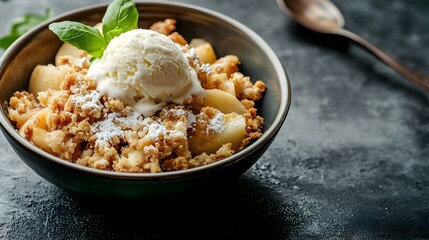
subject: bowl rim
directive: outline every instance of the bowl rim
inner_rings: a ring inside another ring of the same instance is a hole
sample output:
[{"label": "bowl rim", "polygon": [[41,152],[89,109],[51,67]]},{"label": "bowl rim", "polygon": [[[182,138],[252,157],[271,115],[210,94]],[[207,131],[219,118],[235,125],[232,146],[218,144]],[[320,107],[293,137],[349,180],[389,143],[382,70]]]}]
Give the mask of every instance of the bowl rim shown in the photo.
[{"label": "bowl rim", "polygon": [[[261,37],[248,27],[236,20],[219,12],[206,8],[186,3],[170,2],[159,0],[152,0],[148,1],[135,1],[136,6],[156,5],[173,8],[178,7],[195,11],[201,14],[207,15],[224,21],[253,39],[256,43],[265,53],[269,57],[279,79],[280,93],[280,109],[277,113],[274,120],[269,128],[265,130],[262,136],[243,150],[229,157],[211,164],[190,169],[167,172],[155,173],[130,173],[101,170],[80,165],[61,159],[42,150],[20,135],[16,129],[10,124],[4,111],[0,114],[0,125],[4,133],[9,135],[15,142],[20,144],[24,148],[43,159],[70,169],[102,177],[118,179],[139,180],[155,180],[178,178],[199,174],[227,166],[239,161],[256,151],[263,146],[271,141],[280,129],[285,120],[289,110],[291,101],[291,92],[290,81],[286,71],[278,57],[265,41]],[[17,51],[26,41],[34,35],[46,29],[50,23],[60,21],[64,18],[82,14],[89,11],[93,11],[98,8],[107,8],[109,3],[101,3],[78,8],[58,15],[42,23],[26,33],[13,43],[3,54],[0,59],[0,73],[5,67],[5,63],[14,58],[10,54]]]}]

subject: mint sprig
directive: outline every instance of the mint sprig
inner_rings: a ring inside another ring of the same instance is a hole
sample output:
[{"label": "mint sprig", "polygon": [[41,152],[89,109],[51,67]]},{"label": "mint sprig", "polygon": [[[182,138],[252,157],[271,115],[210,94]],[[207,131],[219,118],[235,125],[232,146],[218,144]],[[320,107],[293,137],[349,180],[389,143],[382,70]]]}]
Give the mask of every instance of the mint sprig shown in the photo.
[{"label": "mint sprig", "polygon": [[17,39],[22,35],[32,28],[45,21],[52,17],[53,13],[51,9],[47,8],[44,15],[31,14],[27,14],[22,17],[18,18],[13,21],[11,29],[9,34],[0,38],[0,48],[5,49],[6,49]]},{"label": "mint sprig", "polygon": [[98,30],[97,28],[85,25],[81,23],[68,21],[57,23],[53,23],[49,25],[49,29],[56,33],[62,41],[69,43],[74,46],[85,51],[94,57],[102,57],[103,52],[107,45],[106,41]]},{"label": "mint sprig", "polygon": [[66,21],[50,24],[49,29],[55,33],[61,40],[89,53],[93,57],[98,58],[102,57],[104,51],[111,40],[115,37],[130,30],[138,28],[137,26],[139,15],[134,3],[133,0],[114,0],[108,7],[102,20],[102,25],[103,35],[94,27],[85,25],[81,23]]},{"label": "mint sprig", "polygon": [[103,27],[102,27],[105,38],[109,42],[112,38],[130,30],[136,29],[138,21],[139,14],[137,10],[133,1],[125,0],[114,0],[108,7],[105,15],[102,20]]}]

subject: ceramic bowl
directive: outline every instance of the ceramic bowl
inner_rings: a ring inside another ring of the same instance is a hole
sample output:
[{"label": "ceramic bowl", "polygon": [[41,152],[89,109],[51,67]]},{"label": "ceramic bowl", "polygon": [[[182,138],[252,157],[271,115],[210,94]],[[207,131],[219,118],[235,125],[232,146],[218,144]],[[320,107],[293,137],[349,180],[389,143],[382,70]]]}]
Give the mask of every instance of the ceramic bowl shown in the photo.
[{"label": "ceramic bowl", "polygon": [[108,4],[95,5],[62,14],[36,27],[17,40],[0,58],[0,96],[1,110],[0,119],[2,131],[17,154],[34,172],[55,185],[69,192],[85,196],[99,197],[144,198],[160,197],[209,187],[212,183],[228,182],[247,171],[260,157],[266,150],[275,137],[285,120],[291,100],[290,84],[286,72],[278,58],[264,40],[244,25],[220,13],[200,7],[179,3],[152,1],[136,2],[140,17],[139,27],[146,28],[152,23],[169,17],[178,20],[177,29],[187,40],[198,37],[205,39],[212,43],[218,55],[236,54],[242,62],[242,72],[254,79],[262,79],[268,87],[263,99],[258,103],[258,113],[266,120],[262,137],[249,145],[246,149],[228,158],[210,165],[187,170],[154,174],[144,173],[122,173],[99,170],[81,166],[55,157],[41,150],[19,135],[8,117],[6,103],[15,91],[27,90],[30,75],[34,67],[38,64],[54,63],[55,53],[62,43],[48,28],[49,23],[67,20],[83,22],[88,25],[93,25],[101,21]]}]

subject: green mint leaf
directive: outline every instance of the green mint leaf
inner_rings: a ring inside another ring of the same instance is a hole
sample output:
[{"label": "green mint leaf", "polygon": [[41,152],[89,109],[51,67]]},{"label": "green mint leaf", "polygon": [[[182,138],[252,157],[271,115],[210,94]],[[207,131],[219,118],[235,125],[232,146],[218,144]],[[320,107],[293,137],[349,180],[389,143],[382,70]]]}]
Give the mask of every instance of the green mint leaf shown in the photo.
[{"label": "green mint leaf", "polygon": [[139,15],[134,3],[132,0],[114,0],[108,7],[104,16],[102,20],[103,26],[103,32],[107,42],[109,42],[112,38],[130,30],[136,29],[138,21]]},{"label": "green mint leaf", "polygon": [[105,40],[106,38],[107,37],[110,39],[112,39],[117,36],[119,36],[122,32],[123,34],[124,30],[120,28],[118,29],[116,29],[108,32],[107,34],[108,36],[105,36]]},{"label": "green mint leaf", "polygon": [[102,29],[103,35],[96,28],[87,26],[83,24],[69,21],[66,21],[58,23],[52,23],[49,27],[61,40],[70,44],[86,52],[96,58],[102,57],[103,53],[111,39],[127,31],[138,28],[137,27],[139,15],[134,3],[133,0],[114,0],[108,7],[102,21],[103,25]]},{"label": "green mint leaf", "polygon": [[22,17],[18,18],[13,21],[11,29],[10,34],[0,38],[0,48],[6,49],[7,48],[18,38],[29,30],[52,17],[53,14],[51,9],[47,8],[45,12],[45,15],[29,14],[26,15]]},{"label": "green mint leaf", "polygon": [[81,23],[68,21],[64,21],[57,23],[53,23],[49,25],[49,29],[55,33],[61,40],[70,44],[80,49],[85,51],[94,57],[101,57],[107,45],[107,43],[103,37],[97,29],[93,27],[87,26]]}]

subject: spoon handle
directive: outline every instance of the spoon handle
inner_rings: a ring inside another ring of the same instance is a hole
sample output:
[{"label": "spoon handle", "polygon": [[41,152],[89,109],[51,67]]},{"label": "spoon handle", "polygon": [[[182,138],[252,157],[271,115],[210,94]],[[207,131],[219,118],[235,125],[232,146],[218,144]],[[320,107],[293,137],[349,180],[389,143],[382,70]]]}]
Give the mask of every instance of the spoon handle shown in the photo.
[{"label": "spoon handle", "polygon": [[406,79],[417,87],[426,92],[429,93],[429,78],[422,77],[414,73],[399,63],[376,47],[368,41],[352,32],[342,29],[339,34],[352,40],[357,43],[370,52],[386,64],[392,68]]}]

